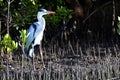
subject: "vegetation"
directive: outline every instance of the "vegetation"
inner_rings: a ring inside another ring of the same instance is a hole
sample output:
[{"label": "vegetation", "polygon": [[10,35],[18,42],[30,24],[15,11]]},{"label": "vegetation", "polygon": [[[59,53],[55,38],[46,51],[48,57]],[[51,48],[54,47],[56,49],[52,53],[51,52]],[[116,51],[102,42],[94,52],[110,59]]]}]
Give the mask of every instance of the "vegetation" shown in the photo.
[{"label": "vegetation", "polygon": [[3,47],[4,45],[3,50],[7,53],[11,53],[18,48],[18,43],[17,43],[13,40],[12,39],[9,34],[6,34],[3,39],[2,41]]},{"label": "vegetation", "polygon": [[[120,79],[120,52],[119,54],[120,40],[120,13],[119,9],[120,0],[111,0],[107,1],[107,0],[103,1],[97,0],[26,0],[0,0],[0,57],[0,80],[22,80],[26,79],[31,80],[42,80],[40,79],[47,80],[116,80]],[[46,69],[41,68],[41,64],[42,64],[39,57],[35,58],[35,62],[33,66],[30,62],[25,59],[25,43],[27,35],[27,30],[33,22],[37,21],[36,17],[37,11],[41,8],[45,8],[45,9],[54,11],[57,13],[54,15],[48,15],[44,16],[46,20],[46,29],[44,33],[44,37],[42,46],[43,46],[44,59],[46,67]]]}]

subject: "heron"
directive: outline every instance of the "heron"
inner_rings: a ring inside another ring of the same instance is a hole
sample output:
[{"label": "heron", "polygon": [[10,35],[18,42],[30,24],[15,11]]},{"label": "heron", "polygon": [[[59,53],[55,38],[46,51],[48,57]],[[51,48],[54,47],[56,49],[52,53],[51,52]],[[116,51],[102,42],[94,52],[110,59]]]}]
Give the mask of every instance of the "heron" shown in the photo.
[{"label": "heron", "polygon": [[46,23],[44,18],[43,15],[51,14],[55,14],[55,12],[53,11],[49,11],[45,9],[40,9],[37,14],[37,19],[38,21],[31,24],[27,32],[27,37],[25,47],[26,45],[27,51],[26,53],[29,58],[34,59],[36,52],[37,54],[39,50],[39,52],[41,57],[41,60],[44,66],[43,54],[42,49],[42,47],[41,46],[44,32]]}]

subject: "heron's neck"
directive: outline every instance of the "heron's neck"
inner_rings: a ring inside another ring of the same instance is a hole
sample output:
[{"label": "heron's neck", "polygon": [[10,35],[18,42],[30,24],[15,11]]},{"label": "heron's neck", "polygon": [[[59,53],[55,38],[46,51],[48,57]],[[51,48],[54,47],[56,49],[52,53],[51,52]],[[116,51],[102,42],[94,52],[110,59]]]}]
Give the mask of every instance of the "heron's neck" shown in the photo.
[{"label": "heron's neck", "polygon": [[38,18],[38,23],[41,24],[45,25],[45,20],[42,16]]},{"label": "heron's neck", "polygon": [[44,15],[40,12],[38,12],[37,17],[38,21],[42,19],[40,18],[44,18],[42,16]]}]

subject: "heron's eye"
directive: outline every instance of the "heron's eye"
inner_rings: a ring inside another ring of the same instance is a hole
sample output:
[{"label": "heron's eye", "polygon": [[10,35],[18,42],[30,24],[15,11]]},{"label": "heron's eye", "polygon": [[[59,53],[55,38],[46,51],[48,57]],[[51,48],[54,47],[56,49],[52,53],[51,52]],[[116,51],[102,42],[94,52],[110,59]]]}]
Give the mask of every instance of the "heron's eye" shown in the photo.
[{"label": "heron's eye", "polygon": [[47,13],[47,11],[45,10],[42,11],[45,13]]},{"label": "heron's eye", "polygon": [[41,9],[38,11],[45,13],[47,13],[47,10],[43,9]]}]

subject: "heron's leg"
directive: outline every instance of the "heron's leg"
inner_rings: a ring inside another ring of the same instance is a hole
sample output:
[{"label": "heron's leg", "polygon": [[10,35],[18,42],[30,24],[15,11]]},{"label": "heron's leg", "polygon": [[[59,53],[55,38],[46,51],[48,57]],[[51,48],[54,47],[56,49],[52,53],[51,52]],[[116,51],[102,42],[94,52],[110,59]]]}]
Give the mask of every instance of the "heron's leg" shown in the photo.
[{"label": "heron's leg", "polygon": [[41,58],[42,63],[45,68],[45,66],[43,58],[43,54],[41,44],[39,47],[39,51]]},{"label": "heron's leg", "polygon": [[35,58],[34,51],[34,46],[32,44],[32,50],[33,50],[32,54],[32,58],[33,70],[35,70],[35,66],[34,63],[35,65],[34,60],[34,56]]}]

